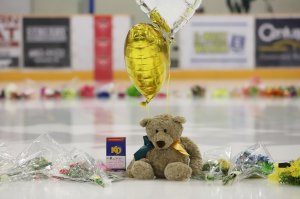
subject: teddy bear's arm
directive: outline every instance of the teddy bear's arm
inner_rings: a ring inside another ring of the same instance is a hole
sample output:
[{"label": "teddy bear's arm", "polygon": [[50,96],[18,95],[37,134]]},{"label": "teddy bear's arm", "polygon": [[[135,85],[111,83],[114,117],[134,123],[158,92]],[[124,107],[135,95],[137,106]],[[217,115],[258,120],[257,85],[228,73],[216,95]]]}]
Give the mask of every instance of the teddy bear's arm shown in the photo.
[{"label": "teddy bear's arm", "polygon": [[190,156],[190,163],[189,165],[192,169],[192,175],[196,175],[200,174],[201,169],[202,165],[202,159],[198,146],[192,141],[189,138],[185,137],[180,137],[181,143],[189,154]]}]

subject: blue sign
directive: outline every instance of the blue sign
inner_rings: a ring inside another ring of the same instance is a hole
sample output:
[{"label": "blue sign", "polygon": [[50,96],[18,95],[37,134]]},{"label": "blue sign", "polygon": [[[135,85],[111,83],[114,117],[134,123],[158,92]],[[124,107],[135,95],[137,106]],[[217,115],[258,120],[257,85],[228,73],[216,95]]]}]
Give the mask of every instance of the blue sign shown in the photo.
[{"label": "blue sign", "polygon": [[234,35],[236,34],[232,35],[230,44],[231,46],[232,51],[237,52],[243,52],[245,47],[245,41],[246,39],[244,35]]},{"label": "blue sign", "polygon": [[126,138],[124,137],[109,137],[111,138],[107,138],[106,145],[106,155],[109,156],[125,156],[126,154]]}]

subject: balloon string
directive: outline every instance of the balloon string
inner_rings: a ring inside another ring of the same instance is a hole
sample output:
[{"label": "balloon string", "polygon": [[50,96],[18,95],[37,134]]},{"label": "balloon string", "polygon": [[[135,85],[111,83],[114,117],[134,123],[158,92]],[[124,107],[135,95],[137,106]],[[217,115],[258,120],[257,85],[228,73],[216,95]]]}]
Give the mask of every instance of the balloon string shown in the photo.
[{"label": "balloon string", "polygon": [[146,111],[147,118],[148,117],[150,117],[149,101],[147,100],[140,103],[140,104]]},{"label": "balloon string", "polygon": [[[166,90],[167,88],[166,96],[167,94],[166,98],[167,97],[166,101],[167,101],[166,111],[169,115],[170,113],[170,76],[171,60],[169,64],[168,63],[167,74],[167,87]],[[170,51],[170,47],[174,41],[174,40],[171,36],[171,34],[169,34],[168,43],[169,53]],[[170,54],[168,55],[170,56]],[[170,61],[170,57],[169,58]]]},{"label": "balloon string", "polygon": [[166,87],[167,90],[167,94],[166,92],[167,96],[167,104],[166,111],[169,115],[170,113],[170,66],[169,64],[168,71],[167,84],[167,89]]},{"label": "balloon string", "polygon": [[144,108],[146,108],[147,116],[147,118],[150,118],[150,112],[149,105],[148,105]]}]

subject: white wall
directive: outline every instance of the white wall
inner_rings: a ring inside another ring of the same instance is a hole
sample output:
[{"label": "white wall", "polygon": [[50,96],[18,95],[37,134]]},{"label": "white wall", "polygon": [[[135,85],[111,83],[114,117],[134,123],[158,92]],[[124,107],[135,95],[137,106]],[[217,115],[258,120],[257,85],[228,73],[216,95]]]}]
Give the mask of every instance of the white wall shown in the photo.
[{"label": "white wall", "polygon": [[[58,14],[62,15],[67,14],[75,14],[79,12],[79,4],[80,6],[79,0],[32,0],[32,12],[35,14]],[[23,0],[18,0],[21,1]]]},{"label": "white wall", "polygon": [[[298,0],[269,0],[269,1],[272,5],[275,13],[300,13],[300,1]],[[205,12],[211,14],[218,14],[229,13],[229,11],[226,4],[226,0],[203,0],[203,4],[205,8]],[[251,13],[265,13],[266,11],[266,7],[264,1],[265,0],[254,0],[256,1],[252,3]],[[234,1],[238,1],[240,0],[236,0]]]},{"label": "white wall", "polygon": [[[0,14],[9,13],[30,13],[30,12],[38,14],[72,14],[82,12],[82,10],[86,10],[88,0],[0,0]],[[141,11],[137,5],[135,0],[96,0],[96,13],[103,14],[129,14],[133,16],[135,23],[144,22],[148,20],[145,14]],[[272,4],[275,12],[278,13],[300,13],[300,0],[269,0]],[[203,4],[205,8],[205,12],[209,14],[220,14],[229,13],[226,4],[226,0],[203,0]],[[265,8],[264,0],[256,0],[252,5],[252,13],[263,13],[267,10]],[[241,0],[234,0],[239,1]]]},{"label": "white wall", "polygon": [[[144,21],[144,22],[148,20],[145,14],[141,11],[137,5],[135,0],[96,0],[96,12],[99,13],[111,14],[109,13],[117,14],[124,13],[132,15],[134,18],[134,22],[137,23]],[[279,13],[300,13],[300,0],[268,0],[273,6],[274,12]],[[205,13],[210,14],[224,14],[229,13],[229,11],[226,4],[226,0],[203,0],[204,10],[205,8]],[[251,13],[266,13],[266,8],[264,0],[256,0],[252,5]],[[239,1],[241,0],[234,0]],[[171,10],[171,5],[170,8]]]},{"label": "white wall", "polygon": [[72,69],[85,71],[86,70],[93,70],[94,66],[94,24],[93,17],[89,15],[74,15],[71,19],[71,43],[72,41],[71,50],[71,60],[72,60],[71,64],[73,68]]},{"label": "white wall", "polygon": [[96,13],[105,14],[128,14],[132,16],[134,21],[133,25],[134,24],[142,22],[149,22],[148,18],[147,18],[146,14],[141,11],[135,0],[96,0]]},{"label": "white wall", "polygon": [[[274,10],[275,13],[300,13],[300,1],[298,0],[268,0],[272,3]],[[261,10],[265,7],[263,2],[264,1],[260,0],[259,1],[253,4],[253,13],[261,13],[265,11]]]},{"label": "white wall", "polygon": [[27,14],[31,13],[31,0],[0,0],[0,14]]}]

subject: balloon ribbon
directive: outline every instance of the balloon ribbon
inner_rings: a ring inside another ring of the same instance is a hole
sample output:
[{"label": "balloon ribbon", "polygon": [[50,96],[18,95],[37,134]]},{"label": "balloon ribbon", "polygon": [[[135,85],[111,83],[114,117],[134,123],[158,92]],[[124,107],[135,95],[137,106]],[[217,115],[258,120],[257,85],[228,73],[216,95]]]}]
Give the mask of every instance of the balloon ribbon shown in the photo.
[{"label": "balloon ribbon", "polygon": [[171,145],[172,147],[173,148],[182,154],[186,156],[190,156],[189,155],[186,150],[185,150],[180,142],[179,138],[178,140],[177,140]]},{"label": "balloon ribbon", "polygon": [[[135,154],[134,152],[134,157],[136,161],[146,157],[147,153],[148,152],[154,148],[154,146],[150,140],[149,140],[148,136],[143,136],[144,144]],[[190,156],[189,155],[186,150],[185,150],[180,142],[179,138],[178,140],[177,140],[170,146],[173,148],[177,151],[186,156]]]},{"label": "balloon ribbon", "polygon": [[154,146],[147,136],[143,136],[144,144],[145,145],[141,147],[134,155],[134,157],[136,161],[142,159],[142,158],[146,157],[147,152],[153,149],[154,147]]}]

